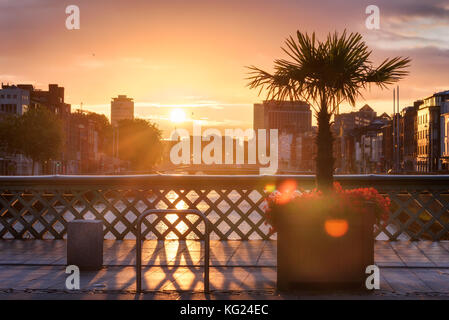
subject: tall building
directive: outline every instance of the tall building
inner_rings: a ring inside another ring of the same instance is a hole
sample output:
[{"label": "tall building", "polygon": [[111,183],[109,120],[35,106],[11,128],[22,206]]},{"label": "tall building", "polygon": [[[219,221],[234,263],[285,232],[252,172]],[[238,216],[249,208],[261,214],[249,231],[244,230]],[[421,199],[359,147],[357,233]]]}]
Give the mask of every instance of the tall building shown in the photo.
[{"label": "tall building", "polygon": [[117,126],[119,121],[129,119],[134,119],[134,102],[132,98],[129,98],[125,95],[120,95],[116,98],[111,101],[111,122],[113,126]]},{"label": "tall building", "polygon": [[358,127],[362,127],[367,126],[376,118],[377,114],[370,106],[366,104],[361,108],[357,111],[355,111],[348,113],[344,113],[335,115],[334,127],[336,132],[340,132],[342,130],[347,132],[354,129]]},{"label": "tall building", "polygon": [[382,151],[383,141],[382,128],[388,123],[388,119],[384,118],[376,118],[367,126],[354,128],[350,134],[353,140],[351,144],[351,150],[353,147],[354,153],[354,159],[351,159],[351,165],[352,173],[366,174],[367,173],[380,173],[384,170],[383,165],[383,158]]},{"label": "tall building", "polygon": [[295,134],[302,134],[311,130],[312,124],[312,113],[310,107],[306,102],[300,101],[265,101],[260,104],[254,104],[254,130],[263,129],[278,129],[279,131],[283,131]]},{"label": "tall building", "polygon": [[407,173],[414,172],[416,167],[417,145],[417,113],[422,101],[418,101],[414,103],[414,106],[410,106],[403,109],[400,114],[399,119],[399,160],[400,168],[402,172]]},{"label": "tall building", "polygon": [[[301,101],[265,101],[262,103],[254,104],[254,130],[265,129],[265,130],[278,129],[279,145],[279,157],[278,172],[303,171],[310,171],[314,169],[309,166],[309,162],[306,162],[307,157],[303,155],[305,150],[309,150],[304,144],[307,138],[311,135],[312,127],[312,112],[308,103]],[[267,137],[270,135],[267,131]]]},{"label": "tall building", "polygon": [[449,91],[439,93],[439,101],[437,102],[440,106],[440,151],[441,155],[440,156],[440,169],[446,173],[449,171]]},{"label": "tall building", "polygon": [[449,111],[449,91],[436,93],[428,98],[423,99],[423,103],[421,104],[417,113],[417,172],[435,172],[442,169],[442,154],[444,146],[444,116],[441,116]]},{"label": "tall building", "polygon": [[437,168],[439,156],[439,106],[427,106],[429,105],[420,107],[417,114],[417,171],[423,173],[428,172],[432,172]]},{"label": "tall building", "polygon": [[[335,115],[333,127],[335,142],[335,165],[338,173],[353,173],[355,169],[355,159],[347,156],[350,154],[354,154],[355,146],[352,133],[355,129],[365,127],[371,124],[372,121],[377,118],[377,113],[367,104],[357,111]],[[383,114],[380,118],[384,116]]]},{"label": "tall building", "polygon": [[394,133],[393,126],[393,120],[391,119],[388,123],[381,128],[381,132],[379,134],[382,138],[382,151],[383,159],[382,164],[384,172],[388,172],[393,169],[395,164],[394,161],[394,142],[393,135],[394,137],[393,131]]},{"label": "tall building", "polygon": [[442,115],[441,125],[443,134],[441,138],[441,155],[442,167],[442,171],[447,172],[449,171],[449,113],[446,113]]},{"label": "tall building", "polygon": [[3,117],[7,115],[21,115],[27,111],[30,105],[30,96],[28,91],[12,85],[2,85],[0,92],[0,117]]}]

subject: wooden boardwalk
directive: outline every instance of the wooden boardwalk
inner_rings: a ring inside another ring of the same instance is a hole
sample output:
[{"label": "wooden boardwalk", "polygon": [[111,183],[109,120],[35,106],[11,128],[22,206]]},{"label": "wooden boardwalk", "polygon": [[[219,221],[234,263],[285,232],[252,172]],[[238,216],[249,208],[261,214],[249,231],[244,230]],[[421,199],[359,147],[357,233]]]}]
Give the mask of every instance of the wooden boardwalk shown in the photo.
[{"label": "wooden boardwalk", "polygon": [[[424,296],[449,297],[449,242],[419,242],[399,241],[395,242],[377,241],[375,249],[375,262],[381,269],[381,290],[371,293],[370,297],[397,297]],[[65,240],[0,240],[0,293],[17,291],[64,292],[66,276],[65,269],[66,261],[65,256],[66,244]],[[258,292],[263,295],[278,297],[275,292],[276,282],[276,241],[211,241],[211,289],[217,292]],[[143,244],[143,290],[158,292],[187,292],[203,290],[202,266],[205,248],[201,242],[193,241],[161,241],[149,240]],[[81,292],[116,292],[131,293],[135,288],[135,241],[112,241],[104,240],[104,268],[99,271],[81,273]],[[368,297],[364,293],[355,293],[353,297]]]}]

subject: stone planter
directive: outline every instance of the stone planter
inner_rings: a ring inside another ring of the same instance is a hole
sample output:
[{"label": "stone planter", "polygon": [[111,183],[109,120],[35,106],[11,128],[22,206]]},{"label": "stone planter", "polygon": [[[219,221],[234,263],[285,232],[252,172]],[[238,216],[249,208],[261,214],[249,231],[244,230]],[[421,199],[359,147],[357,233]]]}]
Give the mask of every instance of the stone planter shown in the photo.
[{"label": "stone planter", "polygon": [[[344,220],[332,221],[324,216],[312,219],[310,214],[285,215],[277,221],[278,238],[277,245],[277,288],[281,291],[286,291],[300,289],[326,289],[349,288],[364,288],[366,277],[365,271],[367,266],[374,264],[374,243],[373,228],[375,221],[374,210],[370,210],[366,213],[354,214]],[[337,232],[332,237],[325,226],[327,220],[332,228],[332,222],[336,223]],[[346,223],[347,229],[343,235],[338,235],[339,232]],[[369,209],[371,204],[366,204]]]}]

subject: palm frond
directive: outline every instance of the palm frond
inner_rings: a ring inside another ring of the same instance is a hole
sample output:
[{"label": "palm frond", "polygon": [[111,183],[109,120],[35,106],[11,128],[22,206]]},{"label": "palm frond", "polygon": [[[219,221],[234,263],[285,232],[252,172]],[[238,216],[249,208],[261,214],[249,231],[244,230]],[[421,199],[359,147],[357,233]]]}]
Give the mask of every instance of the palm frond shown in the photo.
[{"label": "palm frond", "polygon": [[384,88],[388,85],[398,81],[403,78],[409,74],[409,70],[405,70],[410,66],[411,58],[394,57],[396,58],[388,59],[384,60],[378,67],[367,72],[366,77],[366,83],[373,83],[379,86]]},{"label": "palm frond", "polygon": [[315,111],[325,111],[332,114],[338,111],[338,105],[344,101],[354,105],[357,99],[361,97],[363,92],[370,84],[374,84],[382,88],[405,77],[408,73],[407,69],[412,61],[408,58],[398,57],[384,60],[378,67],[373,67],[370,57],[372,53],[368,48],[362,37],[359,33],[349,33],[345,30],[342,34],[336,32],[328,35],[326,41],[318,41],[314,32],[310,35],[299,31],[296,32],[296,37],[290,36],[285,41],[285,46],[281,48],[291,60],[281,59],[274,60],[274,72],[270,73],[254,66],[249,66],[249,81],[248,86],[253,89],[259,87],[259,95],[266,91],[267,100],[301,99],[311,104]]}]

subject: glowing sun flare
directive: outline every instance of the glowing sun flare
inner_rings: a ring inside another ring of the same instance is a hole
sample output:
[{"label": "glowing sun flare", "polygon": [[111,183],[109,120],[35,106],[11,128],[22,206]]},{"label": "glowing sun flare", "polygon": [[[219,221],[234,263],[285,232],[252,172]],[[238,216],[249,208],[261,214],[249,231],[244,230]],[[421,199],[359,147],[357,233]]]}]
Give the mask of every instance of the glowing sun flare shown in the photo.
[{"label": "glowing sun flare", "polygon": [[342,219],[330,219],[325,222],[325,229],[327,233],[331,236],[336,238],[344,236],[347,233],[349,226],[347,221]]},{"label": "glowing sun flare", "polygon": [[186,120],[186,116],[185,112],[181,109],[173,109],[170,114],[170,118],[171,122],[178,123],[183,122]]}]

